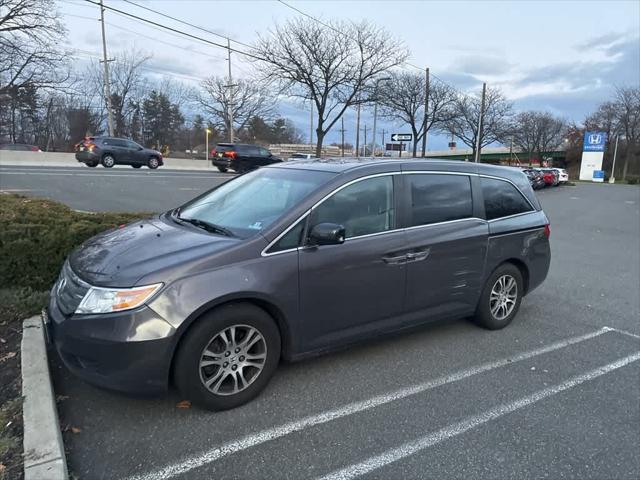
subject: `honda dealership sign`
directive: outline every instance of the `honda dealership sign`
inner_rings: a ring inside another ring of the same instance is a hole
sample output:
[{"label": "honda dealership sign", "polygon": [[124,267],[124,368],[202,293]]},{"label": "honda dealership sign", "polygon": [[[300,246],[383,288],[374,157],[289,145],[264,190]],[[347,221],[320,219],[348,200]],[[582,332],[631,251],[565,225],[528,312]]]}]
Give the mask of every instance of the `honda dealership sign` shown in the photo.
[{"label": "honda dealership sign", "polygon": [[582,158],[579,179],[583,180],[602,181],[599,173],[593,173],[602,171],[602,164],[606,141],[606,132],[594,132],[586,131],[584,137]]}]

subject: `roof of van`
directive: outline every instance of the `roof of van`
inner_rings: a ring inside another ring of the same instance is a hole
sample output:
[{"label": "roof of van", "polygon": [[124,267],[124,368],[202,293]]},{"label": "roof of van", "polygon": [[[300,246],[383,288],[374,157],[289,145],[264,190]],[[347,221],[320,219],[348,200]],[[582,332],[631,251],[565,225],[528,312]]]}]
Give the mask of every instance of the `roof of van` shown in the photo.
[{"label": "roof of van", "polygon": [[325,158],[298,159],[270,165],[270,167],[304,169],[339,173],[355,169],[366,168],[367,166],[387,164],[400,164],[427,168],[434,167],[440,170],[449,168],[455,171],[473,173],[480,173],[489,175],[494,174],[501,176],[509,176],[507,172],[522,172],[519,167],[507,167],[463,161],[417,158],[393,158],[385,157],[381,158],[363,157],[329,157]]}]

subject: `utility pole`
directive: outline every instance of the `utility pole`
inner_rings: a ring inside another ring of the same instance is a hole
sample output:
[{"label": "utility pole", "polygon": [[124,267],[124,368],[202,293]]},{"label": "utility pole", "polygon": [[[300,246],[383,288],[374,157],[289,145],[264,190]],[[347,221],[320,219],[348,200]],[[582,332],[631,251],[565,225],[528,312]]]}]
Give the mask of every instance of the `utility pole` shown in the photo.
[{"label": "utility pole", "polygon": [[363,153],[363,156],[367,157],[367,136],[368,126],[365,124],[363,129],[364,131]]},{"label": "utility pole", "polygon": [[342,116],[341,119],[341,131],[340,129],[341,135],[341,156],[344,157],[344,143],[345,145],[344,136],[345,132],[344,125],[344,116]]},{"label": "utility pole", "polygon": [[103,0],[100,0],[101,24],[103,52],[104,74],[104,92],[105,94],[108,112],[108,127],[110,136],[114,136],[113,116],[112,109],[111,94],[110,89],[109,60],[107,56],[106,39],[105,28],[104,13],[105,9],[103,4]]},{"label": "utility pole", "polygon": [[361,106],[358,102],[357,108],[357,112],[356,131],[356,157],[359,157],[360,155],[359,149],[360,121]]},{"label": "utility pole", "polygon": [[510,167],[511,163],[513,154],[513,136],[512,134],[510,141],[510,145],[509,158],[508,164]]},{"label": "utility pole", "polygon": [[383,154],[383,156],[386,151],[385,136],[386,132],[387,133],[385,129],[383,129],[382,132],[381,138],[382,142]]},{"label": "utility pole", "polygon": [[483,83],[483,88],[482,92],[480,113],[479,113],[476,143],[476,154],[474,159],[475,163],[479,163],[480,161],[481,139],[482,135],[483,123],[484,111],[485,107],[486,87],[486,83]]},{"label": "utility pole", "polygon": [[429,69],[427,66],[426,71],[426,84],[425,93],[424,112],[423,127],[424,133],[423,131],[422,146],[422,155],[423,159],[426,155],[427,135],[427,128],[428,108],[430,89],[430,78]]},{"label": "utility pole", "polygon": [[314,99],[310,98],[310,134],[309,139],[310,137],[310,141],[309,143],[311,148],[313,148],[313,135],[314,115],[313,100]]},{"label": "utility pole", "polygon": [[228,58],[228,77],[229,99],[228,107],[229,127],[229,142],[232,143],[234,142],[233,122],[233,90],[231,66],[231,53],[230,40],[231,39],[227,38]]}]

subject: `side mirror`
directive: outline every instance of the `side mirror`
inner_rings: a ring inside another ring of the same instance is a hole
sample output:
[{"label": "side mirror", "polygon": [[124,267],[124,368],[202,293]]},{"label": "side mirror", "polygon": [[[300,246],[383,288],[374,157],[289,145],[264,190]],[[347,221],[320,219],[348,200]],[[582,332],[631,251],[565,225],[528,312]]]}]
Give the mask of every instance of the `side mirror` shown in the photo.
[{"label": "side mirror", "polygon": [[142,146],[138,146],[138,150],[140,151],[144,149]]},{"label": "side mirror", "polygon": [[309,245],[335,245],[344,243],[345,239],[345,229],[342,225],[331,223],[321,223],[314,226],[311,230],[309,236]]}]

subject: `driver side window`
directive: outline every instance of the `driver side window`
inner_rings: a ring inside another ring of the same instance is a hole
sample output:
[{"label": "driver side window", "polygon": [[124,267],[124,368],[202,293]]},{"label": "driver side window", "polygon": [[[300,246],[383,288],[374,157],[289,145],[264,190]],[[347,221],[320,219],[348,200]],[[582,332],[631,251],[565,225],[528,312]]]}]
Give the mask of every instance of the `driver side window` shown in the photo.
[{"label": "driver side window", "polygon": [[346,239],[350,238],[387,231],[395,228],[395,218],[393,188],[393,175],[386,175],[359,181],[344,188],[334,194],[313,210],[311,221],[311,225],[316,225],[322,223],[335,223],[345,227]]}]

